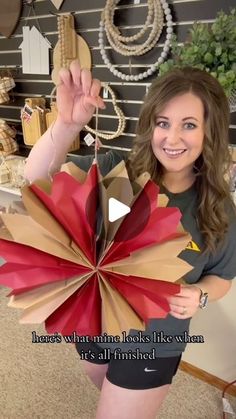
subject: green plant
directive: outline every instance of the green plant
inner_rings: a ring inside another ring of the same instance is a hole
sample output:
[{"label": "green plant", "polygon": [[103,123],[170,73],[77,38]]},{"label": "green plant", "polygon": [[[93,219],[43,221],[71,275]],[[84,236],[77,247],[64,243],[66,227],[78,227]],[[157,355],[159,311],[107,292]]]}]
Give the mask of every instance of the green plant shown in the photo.
[{"label": "green plant", "polygon": [[173,35],[171,42],[172,58],[161,64],[159,74],[160,76],[174,67],[192,66],[205,70],[218,79],[224,89],[227,96],[231,95],[232,91],[236,89],[236,9],[232,9],[228,15],[221,11],[217,14],[215,22],[212,25],[195,22],[190,32],[190,36],[183,45],[178,45],[176,35]]}]

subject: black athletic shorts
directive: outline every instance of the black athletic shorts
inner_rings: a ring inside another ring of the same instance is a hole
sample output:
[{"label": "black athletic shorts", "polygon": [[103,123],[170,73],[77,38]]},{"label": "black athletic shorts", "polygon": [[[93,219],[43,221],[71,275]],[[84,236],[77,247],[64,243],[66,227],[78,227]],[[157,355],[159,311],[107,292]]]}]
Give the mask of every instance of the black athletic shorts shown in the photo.
[{"label": "black athletic shorts", "polygon": [[109,381],[113,384],[123,388],[140,390],[143,389],[149,389],[162,386],[166,384],[171,384],[173,376],[176,374],[181,360],[181,355],[172,357],[149,359],[116,359],[111,355],[110,359],[98,359],[102,357],[98,355],[105,351],[94,342],[90,342],[88,343],[77,343],[75,344],[77,352],[79,353],[82,359],[84,359],[84,353],[88,354],[86,357],[88,362],[96,364],[109,364],[106,376]]}]

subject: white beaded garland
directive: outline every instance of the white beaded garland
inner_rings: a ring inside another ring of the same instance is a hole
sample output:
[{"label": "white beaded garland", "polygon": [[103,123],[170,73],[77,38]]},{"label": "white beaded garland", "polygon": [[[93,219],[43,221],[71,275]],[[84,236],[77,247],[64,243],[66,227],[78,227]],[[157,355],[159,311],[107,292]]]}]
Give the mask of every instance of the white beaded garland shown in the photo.
[{"label": "white beaded garland", "polygon": [[85,129],[89,132],[95,135],[100,138],[107,140],[110,140],[118,137],[123,134],[126,124],[125,116],[124,115],[121,109],[117,106],[115,94],[110,86],[106,83],[102,83],[103,88],[104,88],[110,93],[114,109],[118,117],[118,126],[117,131],[112,134],[107,134],[92,128],[87,125],[85,125]]},{"label": "white beaded garland", "polygon": [[[110,35],[110,31],[115,37],[115,41],[119,40],[125,42],[130,42],[137,39],[141,36],[140,33],[144,33],[147,28],[148,24],[147,22],[149,21],[152,14],[151,10],[153,5],[153,10],[158,10],[154,8],[154,2],[159,3],[159,0],[148,0],[148,5],[150,8],[145,24],[142,28],[140,32],[132,37],[122,37],[119,32],[117,28],[113,25],[109,25],[109,32],[107,32],[105,25],[105,11],[102,15],[102,18],[100,22],[99,31],[98,41],[102,58],[104,62],[113,75],[122,79],[126,81],[136,81],[141,80],[152,75],[157,69],[159,65],[163,63],[166,58],[170,48],[170,41],[172,36],[173,30],[173,23],[170,9],[168,4],[166,0],[160,0],[161,6],[164,12],[165,16],[167,29],[166,30],[166,40],[161,54],[156,63],[151,65],[151,67],[138,75],[126,75],[121,72],[114,67],[110,62],[105,49],[104,42],[104,33],[105,31],[107,36],[109,43],[111,38]],[[141,49],[139,45],[135,47],[130,47],[129,49],[125,46],[126,50],[122,50],[123,55],[129,56],[130,55],[141,55],[140,53]],[[114,8],[119,2],[119,0],[107,0],[107,3],[105,7],[106,14],[106,19],[109,19],[109,15],[106,9],[108,6],[109,8],[113,7],[112,12],[112,19],[114,12]],[[157,35],[156,33],[155,42],[156,43],[160,35],[160,33],[157,39]],[[154,45],[150,47],[151,43],[147,48],[149,51]],[[117,47],[115,48],[112,41],[112,48],[117,50]],[[146,44],[145,41],[144,46],[145,53]],[[133,54],[136,48],[137,54]],[[156,26],[158,25],[156,19]]]}]

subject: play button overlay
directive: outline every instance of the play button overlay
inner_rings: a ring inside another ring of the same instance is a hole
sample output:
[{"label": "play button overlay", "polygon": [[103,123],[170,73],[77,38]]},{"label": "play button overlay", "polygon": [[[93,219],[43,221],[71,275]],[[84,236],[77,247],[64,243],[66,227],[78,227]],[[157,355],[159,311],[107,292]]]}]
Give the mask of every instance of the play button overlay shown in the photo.
[{"label": "play button overlay", "polygon": [[[125,178],[118,177],[116,178],[109,179],[105,186],[106,191],[110,187],[111,181],[115,183],[114,193],[111,192],[107,194],[106,201],[102,204],[106,206],[106,214],[108,226],[108,231],[115,229],[115,235],[112,235],[114,242],[125,242],[136,238],[145,228],[149,220],[151,211],[151,205],[147,195],[141,186],[137,183],[133,182],[132,185],[133,193],[136,197],[133,203],[130,203],[130,199],[128,197],[130,193],[130,181]],[[86,218],[92,230],[96,236],[98,242],[105,242],[109,245],[108,233],[104,227],[102,211],[101,195],[99,199],[99,194],[98,190],[104,188],[104,184],[100,186],[98,183],[98,186],[94,187],[90,193],[86,201]],[[116,229],[115,222],[120,223],[118,230]]]},{"label": "play button overlay", "polygon": [[109,200],[108,213],[108,218],[110,222],[113,222],[121,218],[127,214],[130,213],[131,209],[126,205],[114,198],[110,198]]}]

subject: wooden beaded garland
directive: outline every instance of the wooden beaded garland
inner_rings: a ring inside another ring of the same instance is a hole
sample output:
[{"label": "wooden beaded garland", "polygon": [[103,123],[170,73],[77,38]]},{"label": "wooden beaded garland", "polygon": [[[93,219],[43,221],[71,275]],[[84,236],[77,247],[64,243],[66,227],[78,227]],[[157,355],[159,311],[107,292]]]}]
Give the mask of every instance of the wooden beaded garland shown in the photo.
[{"label": "wooden beaded garland", "polygon": [[66,64],[65,51],[65,33],[63,16],[58,16],[57,20],[58,30],[58,36],[60,48],[60,67],[62,68],[66,68],[67,62]]},{"label": "wooden beaded garland", "polygon": [[93,134],[97,137],[107,140],[110,140],[118,137],[123,134],[125,128],[126,122],[125,117],[123,113],[119,107],[117,106],[115,93],[113,91],[111,87],[106,83],[102,83],[102,87],[106,89],[110,93],[114,109],[119,119],[117,131],[111,134],[107,134],[96,129],[93,129],[87,125],[85,125],[85,129],[89,132]]},{"label": "wooden beaded garland", "polygon": [[[123,42],[120,40],[119,31],[112,22],[114,17],[114,13],[117,0],[107,0],[107,3],[103,13],[104,26],[108,41],[114,50],[123,55],[128,56],[133,56],[142,55],[151,50],[158,40],[162,31],[163,25],[163,13],[160,2],[159,0],[149,0],[148,6],[154,13],[154,17],[151,31],[147,39],[143,44],[135,45],[127,45],[127,42],[131,42],[128,37],[123,37]],[[143,32],[143,34],[149,29],[146,25],[146,29],[142,28],[140,32]]]},{"label": "wooden beaded garland", "polygon": [[[149,69],[137,75],[127,75],[116,69],[111,63],[108,58],[107,54],[105,50],[104,42],[105,22],[105,12],[102,13],[99,30],[99,37],[98,41],[102,58],[104,62],[107,66],[109,70],[113,73],[113,75],[118,77],[125,81],[138,81],[150,76],[155,72],[161,63],[163,63],[166,58],[169,51],[172,36],[173,28],[173,23],[170,9],[166,0],[149,0],[151,1],[147,4],[151,7],[150,3],[152,3],[154,11],[154,5],[160,2],[162,8],[165,16],[167,29],[166,30],[167,33],[166,38],[162,52],[156,63],[152,64]],[[117,33],[117,38],[119,35],[118,29],[111,25],[111,31]],[[114,6],[114,0],[107,0],[107,5],[111,6],[111,2]],[[115,6],[119,1],[120,0],[115,0]],[[134,55],[133,53],[131,54],[126,53],[125,55]],[[157,7],[155,10],[157,11]]]},{"label": "wooden beaded garland", "polygon": [[126,42],[132,42],[139,39],[142,35],[143,36],[148,29],[148,27],[151,23],[151,21],[154,9],[152,0],[148,0],[148,13],[145,24],[144,25],[135,35],[127,37],[122,36],[119,31],[117,27],[113,24],[114,19],[115,7],[115,3],[111,4],[112,2],[107,1],[107,3],[104,9],[104,19],[107,27],[112,37],[119,41]]}]

